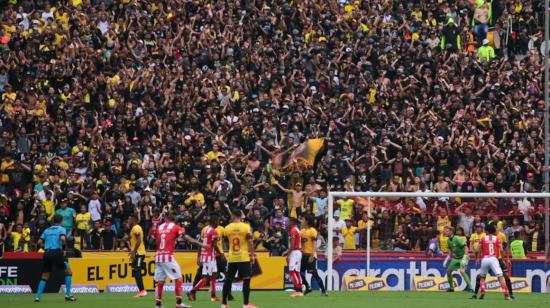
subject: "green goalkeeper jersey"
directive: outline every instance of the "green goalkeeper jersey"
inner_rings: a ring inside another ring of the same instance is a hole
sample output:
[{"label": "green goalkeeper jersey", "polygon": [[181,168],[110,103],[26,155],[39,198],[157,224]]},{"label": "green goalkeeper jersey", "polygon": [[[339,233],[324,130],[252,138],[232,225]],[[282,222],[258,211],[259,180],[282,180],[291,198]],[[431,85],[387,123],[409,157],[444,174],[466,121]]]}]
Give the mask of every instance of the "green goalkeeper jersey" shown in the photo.
[{"label": "green goalkeeper jersey", "polygon": [[455,236],[452,236],[452,237],[448,239],[448,244],[451,255],[453,259],[461,259],[464,257],[465,253],[465,246],[466,244],[464,240],[459,237]]}]

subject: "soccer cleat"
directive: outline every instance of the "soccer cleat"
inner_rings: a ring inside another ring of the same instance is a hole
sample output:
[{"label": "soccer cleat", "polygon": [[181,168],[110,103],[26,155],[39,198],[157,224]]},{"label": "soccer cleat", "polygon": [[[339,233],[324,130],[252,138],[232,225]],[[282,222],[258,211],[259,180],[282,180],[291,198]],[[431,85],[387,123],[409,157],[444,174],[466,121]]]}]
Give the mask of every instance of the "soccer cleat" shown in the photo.
[{"label": "soccer cleat", "polygon": [[322,292],[321,295],[323,297],[328,297],[328,293],[324,292]]},{"label": "soccer cleat", "polygon": [[221,298],[217,297],[211,297],[211,302],[221,302]]},{"label": "soccer cleat", "polygon": [[445,291],[447,292],[454,292],[454,289],[450,288]]},{"label": "soccer cleat", "polygon": [[477,299],[477,295],[476,294],[472,294],[471,298],[469,298],[474,300]]},{"label": "soccer cleat", "polygon": [[74,302],[76,301],[76,298],[72,295],[68,296],[65,296],[65,301],[69,301]]},{"label": "soccer cleat", "polygon": [[229,294],[228,296],[228,300],[231,301],[233,301],[234,300],[234,296],[233,298],[232,294]]},{"label": "soccer cleat", "polygon": [[36,303],[40,302],[40,299],[36,298],[34,300],[35,304]]},{"label": "soccer cleat", "polygon": [[479,299],[482,300],[484,299],[485,294],[485,290],[483,289],[481,290],[480,291]]},{"label": "soccer cleat", "polygon": [[515,300],[515,296],[514,295],[510,295],[510,299],[513,300]]},{"label": "soccer cleat", "polygon": [[306,288],[305,293],[304,291],[304,295],[306,295],[312,292],[312,289],[310,288]]},{"label": "soccer cleat", "polygon": [[250,304],[244,305],[243,304],[243,308],[258,308],[258,307],[254,305],[249,303]]},{"label": "soccer cleat", "polygon": [[305,295],[301,292],[294,292],[289,296],[294,297],[302,297]]},{"label": "soccer cleat", "polygon": [[221,306],[221,308],[229,308],[229,305],[227,304],[224,305],[223,303]]},{"label": "soccer cleat", "polygon": [[196,299],[196,293],[191,291],[187,291],[189,292],[186,292],[187,297],[189,301],[195,301]]},{"label": "soccer cleat", "polygon": [[147,291],[145,290],[138,292],[132,297],[137,298],[148,296],[147,295]]},{"label": "soccer cleat", "polygon": [[176,308],[191,308],[191,306],[189,305],[183,304],[185,303],[180,303],[182,304],[176,304]]}]

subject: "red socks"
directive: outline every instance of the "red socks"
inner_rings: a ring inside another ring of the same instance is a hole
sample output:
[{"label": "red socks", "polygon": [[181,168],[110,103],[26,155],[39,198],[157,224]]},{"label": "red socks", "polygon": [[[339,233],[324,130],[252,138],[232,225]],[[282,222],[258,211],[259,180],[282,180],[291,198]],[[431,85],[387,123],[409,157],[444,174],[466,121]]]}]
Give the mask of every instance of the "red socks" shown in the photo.
[{"label": "red socks", "polygon": [[291,272],[290,273],[290,277],[295,287],[296,291],[300,292],[302,291],[302,287],[301,276],[297,272],[293,271]]},{"label": "red socks", "polygon": [[181,298],[182,292],[182,282],[180,280],[176,280],[175,283],[175,294],[177,298]]},{"label": "red socks", "polygon": [[211,287],[210,293],[211,291],[211,296],[213,299],[216,295],[216,275],[213,274],[210,279],[210,289]]},{"label": "red socks", "polygon": [[164,282],[158,282],[157,285],[156,292],[156,301],[160,302],[162,300],[162,296],[163,292]]},{"label": "red socks", "polygon": [[208,283],[208,278],[206,277],[202,277],[197,284],[192,288],[191,292],[195,292],[203,287]]}]

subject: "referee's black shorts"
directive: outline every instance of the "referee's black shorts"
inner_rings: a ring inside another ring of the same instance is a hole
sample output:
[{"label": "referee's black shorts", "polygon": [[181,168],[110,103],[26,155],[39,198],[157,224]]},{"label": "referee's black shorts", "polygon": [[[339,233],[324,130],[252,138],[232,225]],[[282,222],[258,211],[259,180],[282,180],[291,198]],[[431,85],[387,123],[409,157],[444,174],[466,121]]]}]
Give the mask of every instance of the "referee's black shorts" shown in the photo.
[{"label": "referee's black shorts", "polygon": [[136,272],[137,271],[141,271],[141,270],[146,268],[145,259],[145,255],[136,255],[132,263],[132,271]]},{"label": "referee's black shorts", "polygon": [[251,264],[250,260],[245,262],[229,262],[228,264],[228,268],[227,272],[226,279],[230,277],[231,280],[235,280],[236,275],[238,272],[240,280],[241,279],[249,279],[251,276]]},{"label": "referee's black shorts", "polygon": [[316,270],[316,258],[313,259],[313,262],[309,262],[309,259],[310,255],[302,255],[301,264],[301,271],[311,273]]},{"label": "referee's black shorts", "polygon": [[68,267],[62,250],[47,250],[44,252],[43,259],[43,263],[42,272],[45,273],[51,273],[54,268],[56,269],[63,270],[67,269]]}]

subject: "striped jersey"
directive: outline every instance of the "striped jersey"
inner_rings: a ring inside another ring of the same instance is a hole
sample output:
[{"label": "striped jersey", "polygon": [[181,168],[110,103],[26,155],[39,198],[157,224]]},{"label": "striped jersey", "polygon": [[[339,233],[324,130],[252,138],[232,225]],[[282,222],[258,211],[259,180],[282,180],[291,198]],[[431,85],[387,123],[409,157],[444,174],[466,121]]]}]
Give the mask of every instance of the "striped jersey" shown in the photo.
[{"label": "striped jersey", "polygon": [[184,229],[178,225],[172,222],[165,222],[158,227],[154,232],[154,235],[156,239],[157,247],[155,259],[155,263],[166,263],[174,261],[173,253],[177,238],[185,233]]},{"label": "striped jersey", "polygon": [[211,227],[212,226],[208,226],[203,229],[202,236],[203,246],[201,249],[201,262],[206,263],[215,260],[216,254],[215,243],[218,239],[218,233],[216,229]]}]

